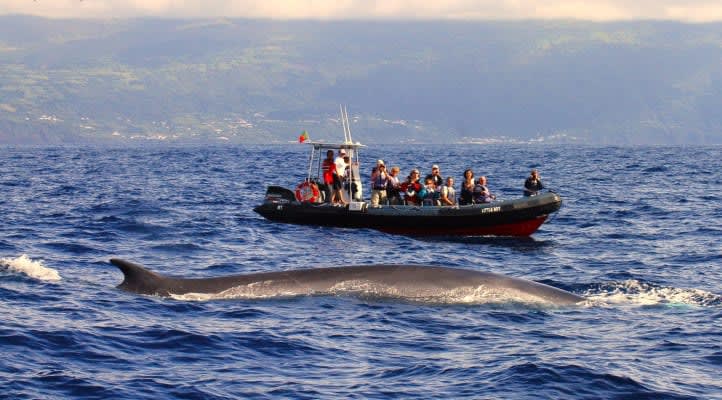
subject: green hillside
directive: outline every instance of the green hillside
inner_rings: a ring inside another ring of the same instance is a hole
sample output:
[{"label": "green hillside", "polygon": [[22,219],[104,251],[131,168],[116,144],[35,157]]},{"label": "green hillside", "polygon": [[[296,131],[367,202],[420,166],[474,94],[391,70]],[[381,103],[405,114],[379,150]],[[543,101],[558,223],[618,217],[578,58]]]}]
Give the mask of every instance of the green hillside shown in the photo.
[{"label": "green hillside", "polygon": [[30,17],[0,17],[0,143],[77,143],[140,140],[265,143],[291,141],[303,128],[315,138],[339,136],[340,127],[335,120],[339,103],[347,104],[354,119],[353,131],[367,142],[465,142],[545,140],[559,142],[622,144],[647,143],[722,143],[722,117],[719,112],[722,99],[722,24],[695,25],[661,22],[603,24],[580,22],[360,22],[135,19],[131,20],[52,20]]}]

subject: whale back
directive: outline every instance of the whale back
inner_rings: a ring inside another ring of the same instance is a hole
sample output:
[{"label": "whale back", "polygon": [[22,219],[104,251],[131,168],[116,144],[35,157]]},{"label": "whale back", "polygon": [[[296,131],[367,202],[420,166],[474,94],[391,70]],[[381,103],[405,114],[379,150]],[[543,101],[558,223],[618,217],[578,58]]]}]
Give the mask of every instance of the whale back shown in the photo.
[{"label": "whale back", "polygon": [[578,303],[585,298],[557,288],[536,282],[489,272],[447,267],[419,265],[369,265],[303,269],[287,271],[265,272],[205,278],[180,278],[166,277],[148,270],[139,264],[113,258],[110,262],[124,273],[124,280],[118,287],[124,290],[141,294],[165,296],[192,294],[222,294],[230,296],[261,296],[328,294],[343,292],[364,292],[410,299],[431,299],[448,294],[459,294],[458,290],[475,291],[480,290],[488,296],[512,299],[538,301],[561,305]]},{"label": "whale back", "polygon": [[465,269],[426,265],[401,265],[387,264],[316,268],[222,276],[207,278],[183,278],[167,277],[153,272],[138,264],[118,259],[113,259],[109,261],[123,272],[124,280],[117,288],[134,293],[168,297],[168,296],[192,294],[216,295],[220,298],[286,296],[350,293],[368,293],[373,295],[399,297],[412,300],[431,301],[442,299],[446,296],[472,296],[480,295],[486,299],[495,299],[499,301],[539,301],[559,305],[576,304],[585,298],[558,288],[529,280],[488,272]]}]

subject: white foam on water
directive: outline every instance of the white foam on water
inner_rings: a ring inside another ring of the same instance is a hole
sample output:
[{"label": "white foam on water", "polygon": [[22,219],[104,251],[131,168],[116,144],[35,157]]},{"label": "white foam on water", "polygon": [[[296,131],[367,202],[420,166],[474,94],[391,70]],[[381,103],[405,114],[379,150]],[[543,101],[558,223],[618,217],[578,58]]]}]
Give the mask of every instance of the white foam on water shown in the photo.
[{"label": "white foam on water", "polygon": [[180,295],[170,293],[170,298],[181,301],[207,301],[214,300],[218,299],[217,295],[213,294],[197,293],[188,293]]},{"label": "white foam on water", "polygon": [[420,303],[441,304],[480,304],[509,302],[519,300],[517,292],[484,286],[474,287],[463,287],[446,290],[433,287],[411,287],[387,285],[361,280],[348,280],[335,285],[328,291],[335,295],[354,295],[364,297],[398,299]]},{"label": "white foam on water", "polygon": [[457,288],[449,290],[441,290],[434,288],[421,288],[399,287],[361,280],[348,280],[336,284],[322,292],[317,292],[309,288],[296,288],[292,290],[276,286],[272,281],[258,282],[248,285],[241,285],[215,294],[191,293],[180,295],[171,294],[171,298],[184,301],[199,301],[241,299],[263,299],[318,295],[345,296],[385,299],[399,299],[418,303],[441,304],[459,304],[470,305],[516,303],[535,305],[545,305],[547,302],[534,296],[510,289],[491,288],[486,286]]},{"label": "white foam on water", "polygon": [[601,289],[592,291],[585,295],[589,304],[594,305],[621,305],[625,304],[642,305],[685,305],[708,306],[722,303],[722,296],[698,289],[666,287],[636,280],[628,280],[619,282],[613,282],[604,285]]},{"label": "white foam on water", "polygon": [[227,289],[218,293],[188,293],[180,295],[170,293],[170,297],[177,300],[192,301],[226,300],[229,299],[259,299],[285,297],[290,297],[315,294],[312,290],[291,290],[276,286],[273,281],[253,282],[247,285],[241,285]]},{"label": "white foam on water", "polygon": [[3,267],[11,272],[24,274],[32,278],[43,281],[56,282],[62,280],[56,269],[49,268],[43,265],[42,260],[32,260],[25,254],[24,254],[16,258],[0,258],[0,267]]}]

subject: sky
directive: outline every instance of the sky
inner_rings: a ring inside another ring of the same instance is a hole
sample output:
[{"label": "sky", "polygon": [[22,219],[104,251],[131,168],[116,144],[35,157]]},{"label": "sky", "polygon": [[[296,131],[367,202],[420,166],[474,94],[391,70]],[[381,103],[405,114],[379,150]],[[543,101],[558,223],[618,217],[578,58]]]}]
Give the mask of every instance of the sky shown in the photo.
[{"label": "sky", "polygon": [[597,21],[609,21],[651,19],[671,20],[695,23],[722,21],[722,0],[0,0],[0,15],[15,14],[25,14],[55,18],[119,18],[149,16],[155,17],[184,18],[233,17],[287,19],[445,19],[472,20],[505,19],[545,19],[566,18]]}]

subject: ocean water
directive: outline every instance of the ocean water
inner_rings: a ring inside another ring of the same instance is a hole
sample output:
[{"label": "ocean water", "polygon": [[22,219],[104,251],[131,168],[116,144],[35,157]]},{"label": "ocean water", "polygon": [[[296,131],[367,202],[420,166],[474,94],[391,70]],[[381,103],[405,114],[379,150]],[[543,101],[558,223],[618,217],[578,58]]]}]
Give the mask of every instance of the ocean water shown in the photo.
[{"label": "ocean water", "polygon": [[[18,399],[87,398],[139,399],[308,398],[521,398],[722,399],[722,147],[432,146],[371,146],[361,153],[366,172],[378,157],[406,172],[416,166],[426,173],[434,163],[459,180],[464,167],[489,177],[490,189],[503,199],[518,197],[530,168],[540,169],[544,183],[564,197],[562,209],[531,238],[416,238],[375,232],[269,223],[251,210],[262,200],[266,184],[297,185],[307,169],[307,145],[263,147],[0,148],[0,397]],[[471,296],[427,302],[362,293],[321,296],[210,299],[145,297],[116,289],[123,275],[107,261],[112,257],[126,258],[164,274],[199,277],[328,266],[386,263],[434,264],[496,272],[546,283],[589,297],[584,304],[564,308]]]}]

